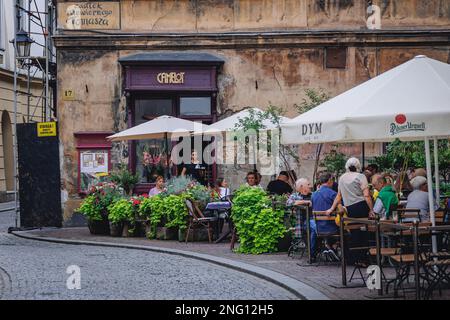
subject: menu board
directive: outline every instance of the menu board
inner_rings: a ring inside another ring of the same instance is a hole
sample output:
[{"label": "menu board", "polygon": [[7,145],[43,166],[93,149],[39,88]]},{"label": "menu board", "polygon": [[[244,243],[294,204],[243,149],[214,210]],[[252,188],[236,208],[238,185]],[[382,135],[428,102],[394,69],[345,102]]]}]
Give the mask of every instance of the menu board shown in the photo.
[{"label": "menu board", "polygon": [[109,170],[108,151],[104,150],[88,150],[80,152],[80,188],[82,191],[86,191],[92,186],[102,181],[108,174]]}]

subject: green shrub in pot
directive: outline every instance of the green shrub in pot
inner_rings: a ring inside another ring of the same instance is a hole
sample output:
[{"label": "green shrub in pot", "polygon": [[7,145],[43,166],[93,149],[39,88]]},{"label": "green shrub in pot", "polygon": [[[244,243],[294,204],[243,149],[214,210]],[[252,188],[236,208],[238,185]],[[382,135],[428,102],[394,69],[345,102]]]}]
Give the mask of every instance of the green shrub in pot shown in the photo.
[{"label": "green shrub in pot", "polygon": [[277,245],[279,241],[286,233],[286,228],[284,225],[284,210],[278,206],[273,207],[271,199],[264,190],[258,188],[242,187],[235,193],[235,197],[233,198],[232,217],[234,223],[239,237],[240,245],[237,251],[241,253],[245,253],[258,254],[277,251]]}]

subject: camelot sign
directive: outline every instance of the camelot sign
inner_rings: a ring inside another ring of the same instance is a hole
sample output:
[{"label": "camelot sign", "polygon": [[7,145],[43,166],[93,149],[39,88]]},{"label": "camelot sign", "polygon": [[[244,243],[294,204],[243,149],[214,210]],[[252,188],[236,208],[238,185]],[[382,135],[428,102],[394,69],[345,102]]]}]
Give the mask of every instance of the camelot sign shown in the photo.
[{"label": "camelot sign", "polygon": [[68,30],[86,30],[107,29],[111,30],[120,29],[120,2],[117,1],[113,2],[98,1],[90,2],[83,1],[85,2],[58,2],[58,28]]}]

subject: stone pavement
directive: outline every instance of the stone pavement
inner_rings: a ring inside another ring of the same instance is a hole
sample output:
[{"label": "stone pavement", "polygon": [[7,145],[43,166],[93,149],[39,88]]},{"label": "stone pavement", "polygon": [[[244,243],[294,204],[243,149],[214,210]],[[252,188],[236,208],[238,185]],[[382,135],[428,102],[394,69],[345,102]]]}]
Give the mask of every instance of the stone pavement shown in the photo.
[{"label": "stone pavement", "polygon": [[[305,259],[300,259],[298,256],[294,258],[288,257],[286,253],[281,253],[254,255],[239,254],[230,250],[230,246],[228,242],[216,244],[210,244],[206,242],[188,242],[187,244],[183,242],[166,240],[149,240],[145,238],[123,237],[115,237],[91,235],[87,227],[81,227],[79,228],[69,228],[57,229],[35,230],[27,232],[27,234],[44,238],[46,237],[75,240],[106,242],[121,244],[129,244],[182,250],[191,252],[200,253],[231,259],[267,269],[286,275],[302,282],[318,290],[331,299],[342,299],[351,300],[370,299],[377,298],[376,292],[370,291],[362,285],[362,280],[356,280],[353,285],[360,285],[356,288],[342,288],[341,281],[341,270],[340,265],[308,265]],[[347,271],[349,277],[352,270],[350,266]]]}]

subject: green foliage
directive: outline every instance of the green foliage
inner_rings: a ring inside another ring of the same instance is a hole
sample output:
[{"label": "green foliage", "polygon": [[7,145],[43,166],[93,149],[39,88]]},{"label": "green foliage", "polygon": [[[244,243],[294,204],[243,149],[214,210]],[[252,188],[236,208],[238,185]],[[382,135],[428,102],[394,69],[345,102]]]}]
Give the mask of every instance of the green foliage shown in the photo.
[{"label": "green foliage", "polygon": [[[410,167],[419,168],[419,167],[426,168],[426,162],[424,148],[424,142],[420,141],[408,142],[403,142],[397,139],[386,146],[386,154],[375,158],[370,162],[378,165],[381,171],[404,171]],[[438,144],[438,153],[439,167],[441,178],[446,182],[450,182],[450,148],[448,140],[440,140]],[[431,151],[431,160],[434,164],[434,148],[432,143],[430,147]]]},{"label": "green foliage", "polygon": [[137,174],[133,175],[124,165],[121,165],[119,170],[112,173],[111,174],[111,181],[115,183],[124,190],[127,195],[130,195],[134,187],[139,181],[139,175]]},{"label": "green foliage", "polygon": [[216,193],[210,190],[206,187],[202,185],[193,185],[195,186],[189,188],[185,191],[185,195],[189,198],[195,201],[200,209],[203,210],[209,202],[218,201],[220,196]]},{"label": "green foliage", "polygon": [[168,180],[166,184],[166,189],[165,194],[181,194],[187,190],[189,188],[197,184],[196,183],[192,178],[191,178],[187,176],[177,176],[179,177],[174,177]]},{"label": "green foliage", "polygon": [[277,250],[277,244],[280,238],[284,236],[286,229],[283,224],[284,210],[276,207],[272,209],[272,201],[265,191],[258,188],[251,188],[241,187],[237,192],[233,199],[232,218],[237,230],[240,241],[238,252],[245,253],[259,254],[269,252],[273,252]]},{"label": "green foliage", "polygon": [[77,211],[83,213],[81,214],[85,215],[88,220],[93,221],[98,221],[103,220],[102,212],[102,208],[99,204],[95,196],[93,195],[88,195],[83,201]]},{"label": "green foliage", "polygon": [[318,90],[314,89],[307,89],[306,88],[305,93],[308,99],[303,99],[302,103],[299,105],[296,104],[294,105],[299,113],[301,114],[306,112],[325,102],[330,99],[330,96],[321,89]]},{"label": "green foliage", "polygon": [[336,176],[338,176],[345,172],[346,156],[335,149],[333,149],[327,154],[325,156],[320,165],[326,168],[327,172],[334,174]]},{"label": "green foliage", "polygon": [[165,212],[167,219],[166,227],[178,227],[182,230],[187,228],[187,222],[188,212],[185,203],[186,195],[182,194],[183,195],[170,195],[164,198],[164,204]]},{"label": "green foliage", "polygon": [[108,218],[108,220],[112,223],[118,223],[126,221],[134,221],[134,211],[133,204],[129,199],[123,198],[118,200],[117,200],[111,204],[108,208],[109,213]]},{"label": "green foliage", "polygon": [[89,195],[86,197],[77,211],[85,215],[89,220],[94,221],[98,221],[102,220],[107,219],[108,211],[108,206],[114,202],[117,199],[121,197],[121,192],[114,183],[107,182],[103,182],[91,187],[89,191]]},{"label": "green foliage", "polygon": [[151,232],[146,236],[152,239],[156,237],[156,227],[162,220],[165,215],[165,210],[164,199],[163,195],[159,194],[148,198],[143,199],[139,206],[138,210],[140,215],[150,221],[151,228]]}]

